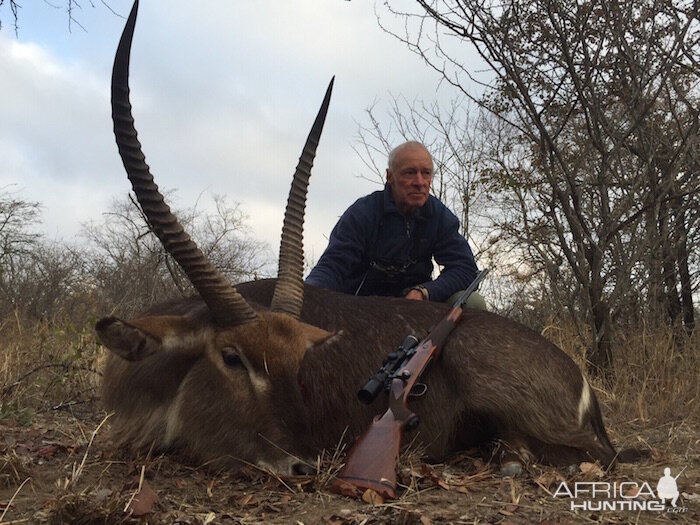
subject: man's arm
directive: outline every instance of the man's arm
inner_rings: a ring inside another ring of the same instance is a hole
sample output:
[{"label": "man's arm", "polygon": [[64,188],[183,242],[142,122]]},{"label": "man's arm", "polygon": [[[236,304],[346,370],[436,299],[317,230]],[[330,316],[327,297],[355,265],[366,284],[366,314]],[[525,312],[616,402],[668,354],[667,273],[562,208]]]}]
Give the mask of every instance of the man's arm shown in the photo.
[{"label": "man's arm", "polygon": [[310,273],[305,282],[312,285],[347,293],[354,293],[362,277],[364,254],[371,233],[369,230],[372,224],[371,218],[365,217],[363,206],[357,200],[341,217],[331,232],[328,246]]},{"label": "man's arm", "polygon": [[441,272],[437,279],[423,284],[429,293],[430,299],[436,301],[445,301],[454,293],[460,290],[464,290],[476,277],[478,270],[472,251],[467,241],[459,232],[459,219],[448,209],[443,204],[439,219],[437,237],[433,255],[437,263],[443,267]]}]

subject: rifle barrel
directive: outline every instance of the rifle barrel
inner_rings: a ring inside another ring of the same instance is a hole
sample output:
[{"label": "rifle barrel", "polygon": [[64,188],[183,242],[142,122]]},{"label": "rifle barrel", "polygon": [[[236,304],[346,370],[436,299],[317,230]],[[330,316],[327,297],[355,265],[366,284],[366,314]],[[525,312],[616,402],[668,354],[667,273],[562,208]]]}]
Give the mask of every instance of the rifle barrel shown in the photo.
[{"label": "rifle barrel", "polygon": [[461,306],[466,301],[473,291],[477,289],[480,283],[486,276],[489,272],[489,268],[485,268],[478,272],[475,278],[465,290],[458,298],[453,305],[453,307]]}]

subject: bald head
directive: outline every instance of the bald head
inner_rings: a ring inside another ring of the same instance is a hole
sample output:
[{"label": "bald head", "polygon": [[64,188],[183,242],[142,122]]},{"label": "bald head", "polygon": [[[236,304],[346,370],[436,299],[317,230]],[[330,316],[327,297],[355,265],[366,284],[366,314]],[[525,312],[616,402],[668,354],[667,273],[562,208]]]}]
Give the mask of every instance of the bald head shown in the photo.
[{"label": "bald head", "polygon": [[415,141],[408,141],[399,145],[394,148],[389,152],[387,165],[389,172],[393,170],[395,166],[397,157],[401,156],[402,152],[405,152],[409,150],[421,150],[427,154],[430,158],[431,166],[433,161],[432,157],[427,149],[421,142]]}]

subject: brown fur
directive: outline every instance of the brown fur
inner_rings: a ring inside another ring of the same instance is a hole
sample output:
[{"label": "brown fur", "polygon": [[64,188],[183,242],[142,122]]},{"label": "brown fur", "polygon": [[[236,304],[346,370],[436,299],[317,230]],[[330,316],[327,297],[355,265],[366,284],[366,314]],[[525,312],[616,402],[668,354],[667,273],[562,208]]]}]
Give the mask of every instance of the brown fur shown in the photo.
[{"label": "brown fur", "polygon": [[[356,400],[357,389],[380,367],[383,357],[411,332],[420,337],[447,312],[447,305],[376,297],[357,298],[307,286],[301,319],[312,327],[259,306],[259,321],[227,329],[216,328],[202,303],[196,299],[164,305],[127,324],[110,318],[98,322],[97,332],[111,351],[104,373],[103,398],[106,407],[116,413],[112,427],[117,441],[135,448],[184,448],[202,462],[214,461],[235,467],[245,463],[262,464],[286,472],[298,458],[308,458],[321,449],[334,447],[347,427],[347,440],[357,437],[376,414],[385,410],[387,400],[381,396],[369,408]],[[494,439],[515,436],[539,459],[555,463],[599,459],[605,466],[614,462],[615,452],[607,437],[595,396],[579,427],[578,407],[583,385],[582,374],[571,359],[537,333],[493,313],[467,310],[447,343],[440,361],[434,364],[427,377],[428,393],[410,404],[421,420],[417,435],[431,457],[437,460],[456,450]],[[251,304],[269,305],[275,280],[241,284],[238,289]],[[133,349],[140,337],[148,341],[151,350],[133,363],[123,358],[141,355]],[[156,346],[174,331],[191,345]],[[115,327],[127,327],[129,337],[108,333]],[[221,354],[234,355],[233,363],[225,364]]]}]

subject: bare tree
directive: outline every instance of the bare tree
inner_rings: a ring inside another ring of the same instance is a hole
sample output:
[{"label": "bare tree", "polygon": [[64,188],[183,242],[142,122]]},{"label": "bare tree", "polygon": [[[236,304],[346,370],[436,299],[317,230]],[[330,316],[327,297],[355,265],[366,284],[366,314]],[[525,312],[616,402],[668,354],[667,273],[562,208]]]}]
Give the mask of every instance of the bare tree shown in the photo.
[{"label": "bare tree", "polygon": [[68,322],[73,326],[78,326],[94,313],[93,294],[88,284],[90,280],[86,273],[86,259],[81,249],[69,246],[61,242],[49,242],[42,238],[21,260],[6,291],[11,299],[15,311],[30,319],[48,322]]},{"label": "bare tree", "polygon": [[[115,307],[125,314],[140,310],[156,301],[193,293],[190,283],[153,234],[140,208],[131,195],[128,199],[114,201],[101,224],[90,223],[83,225],[83,236],[89,243],[89,273],[92,287],[99,292],[98,310]],[[208,214],[194,208],[176,213],[206,255],[232,283],[256,278],[270,258],[269,248],[263,243],[252,239],[248,234],[246,223],[247,218],[236,203],[231,204],[224,197],[214,196],[215,211]]]},{"label": "bare tree", "polygon": [[[405,20],[405,34],[395,34],[451,84],[512,128],[512,134],[502,146],[518,159],[517,165],[501,159],[489,170],[491,193],[501,195],[512,215],[502,222],[503,233],[525,241],[533,272],[545,272],[552,287],[563,287],[560,296],[575,292],[568,305],[571,314],[586,323],[592,338],[588,358],[596,370],[612,369],[612,319],[631,296],[652,310],[675,316],[680,309],[668,306],[675,298],[691,303],[680,307],[690,318],[693,285],[681,276],[683,264],[698,247],[687,244],[693,202],[698,201],[697,167],[700,69],[698,63],[700,33],[697,2],[601,1],[585,2],[542,0],[495,2],[488,0],[417,0],[418,8],[412,12],[391,11]],[[459,58],[461,45],[472,45],[487,65],[490,75],[479,77]],[[685,281],[680,297],[673,282]],[[685,257],[677,241],[686,238]],[[562,284],[562,275],[573,280]]]},{"label": "bare tree", "polygon": [[[18,313],[30,319],[46,322],[70,322],[72,326],[81,326],[98,312],[115,307],[127,313],[142,309],[156,301],[194,293],[189,282],[152,233],[137,204],[130,198],[115,200],[102,223],[83,225],[83,242],[49,241],[34,230],[39,221],[40,204],[28,202],[5,190],[0,192],[0,314]],[[224,197],[214,196],[214,210],[206,213],[196,207],[178,213],[207,256],[232,283],[256,278],[271,258],[271,252],[264,243],[252,239],[247,229],[247,218],[236,203],[231,203]]]},{"label": "bare tree", "polygon": [[[435,174],[432,181],[432,192],[451,207],[454,213],[459,217],[463,234],[468,237],[478,253],[484,236],[473,236],[472,219],[478,218],[478,213],[485,203],[479,180],[480,158],[483,151],[479,139],[484,136],[480,129],[486,116],[481,112],[473,111],[473,106],[463,98],[454,99],[445,109],[435,102],[429,104],[423,101],[409,101],[402,97],[391,97],[387,115],[379,115],[376,103],[365,111],[369,125],[359,125],[354,148],[359,157],[370,170],[373,175],[365,177],[383,184],[385,175],[386,162],[389,151],[402,141],[417,140],[426,145],[434,160]],[[389,125],[383,128],[384,117],[388,117]]]},{"label": "bare tree", "polygon": [[23,200],[7,188],[1,188],[0,193],[0,285],[3,307],[14,307],[16,296],[13,292],[18,276],[22,273],[23,262],[29,255],[39,242],[41,236],[32,229],[40,222],[40,203]]},{"label": "bare tree", "polygon": [[[68,30],[71,33],[74,26],[84,31],[87,31],[80,21],[79,13],[85,5],[91,8],[96,8],[98,4],[104,7],[117,16],[121,16],[113,10],[109,2],[102,0],[95,2],[92,0],[81,1],[75,0],[65,0],[59,4],[53,1],[43,0],[46,9],[52,9],[56,10],[61,9],[65,11]],[[4,4],[9,8],[15,33],[18,34],[19,30],[19,21],[21,17],[21,13],[22,5],[16,0],[0,0],[0,31],[3,27],[2,8]]]}]

